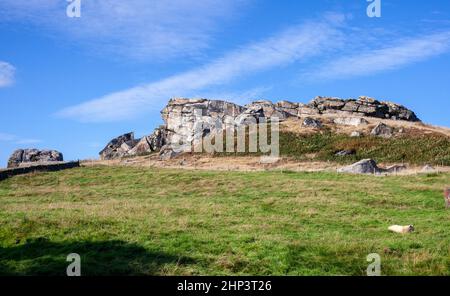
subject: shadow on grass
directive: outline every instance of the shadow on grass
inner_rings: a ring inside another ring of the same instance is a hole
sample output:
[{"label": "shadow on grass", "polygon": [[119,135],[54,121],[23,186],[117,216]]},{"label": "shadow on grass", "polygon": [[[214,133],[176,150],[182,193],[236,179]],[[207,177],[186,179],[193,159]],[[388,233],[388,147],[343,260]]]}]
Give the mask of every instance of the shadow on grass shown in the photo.
[{"label": "shadow on grass", "polygon": [[363,276],[368,264],[365,260],[367,258],[363,255],[359,257],[357,250],[348,249],[348,250],[333,251],[321,246],[316,246],[308,247],[300,245],[291,245],[287,256],[288,272],[291,274],[299,273],[301,275],[342,275]]},{"label": "shadow on grass", "polygon": [[159,252],[150,252],[139,245],[127,243],[122,241],[106,241],[56,242],[52,242],[46,239],[28,240],[25,244],[11,247],[0,248],[0,275],[56,275],[65,276],[67,267],[71,262],[66,261],[67,255],[71,253],[76,253],[80,255],[81,259],[81,275],[156,275],[164,273],[164,269],[169,265],[173,267],[194,264],[194,260],[190,258],[166,254]]}]

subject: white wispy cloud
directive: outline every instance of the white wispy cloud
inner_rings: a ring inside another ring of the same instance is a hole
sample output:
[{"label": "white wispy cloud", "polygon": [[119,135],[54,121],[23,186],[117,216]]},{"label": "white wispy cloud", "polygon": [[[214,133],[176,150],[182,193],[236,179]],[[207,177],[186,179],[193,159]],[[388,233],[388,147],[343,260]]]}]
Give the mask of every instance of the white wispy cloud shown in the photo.
[{"label": "white wispy cloud", "polygon": [[6,62],[0,61],[0,88],[12,85],[14,83],[15,69],[16,71],[15,67],[10,64]]},{"label": "white wispy cloud", "polygon": [[219,25],[237,15],[249,0],[173,0],[169,1],[165,0],[81,0],[81,18],[68,18],[66,14],[67,0],[1,0],[0,5],[0,21],[20,21],[37,25],[52,32],[60,32],[59,37],[69,37],[81,41],[90,48],[96,51],[117,53],[129,57],[152,60],[159,59],[166,59],[174,57],[198,55],[202,50],[208,47]]},{"label": "white wispy cloud", "polygon": [[443,54],[450,50],[450,31],[414,37],[393,42],[389,45],[378,49],[374,49],[363,52],[360,52],[341,57],[323,64],[316,68],[305,71],[302,75],[302,78],[312,81],[327,79],[337,79],[348,78],[358,76],[365,76],[375,74],[380,72],[392,70],[425,60],[429,58]]},{"label": "white wispy cloud", "polygon": [[38,139],[24,138],[20,138],[19,136],[7,133],[0,133],[0,142],[6,142],[13,143],[21,145],[35,144],[40,143],[43,141]]},{"label": "white wispy cloud", "polygon": [[268,39],[245,46],[199,68],[164,79],[110,94],[60,111],[58,115],[84,121],[116,121],[130,118],[139,113],[153,108],[160,109],[169,97],[182,96],[189,96],[209,87],[224,84],[234,79],[256,72],[278,67],[309,58],[329,50],[329,44],[332,43],[335,49],[342,41],[340,32],[331,24],[327,22],[308,22],[302,25],[294,26]]},{"label": "white wispy cloud", "polygon": [[5,133],[0,133],[0,141],[5,142],[13,141],[16,137],[17,136]]},{"label": "white wispy cloud", "polygon": [[20,139],[15,142],[16,144],[25,145],[35,144],[42,143],[42,140],[38,139]]}]

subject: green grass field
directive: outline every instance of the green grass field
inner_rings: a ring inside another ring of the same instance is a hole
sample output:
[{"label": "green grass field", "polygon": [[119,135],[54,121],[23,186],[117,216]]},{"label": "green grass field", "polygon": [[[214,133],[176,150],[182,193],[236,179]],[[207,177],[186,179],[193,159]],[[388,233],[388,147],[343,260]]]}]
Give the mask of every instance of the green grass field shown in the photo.
[{"label": "green grass field", "polygon": [[[304,160],[331,161],[341,163],[353,163],[359,160],[369,158],[375,159],[377,162],[392,163],[405,163],[419,165],[429,164],[434,165],[450,166],[450,137],[434,134],[406,135],[393,137],[388,139],[380,137],[371,136],[353,137],[343,134],[339,134],[324,130],[325,131],[308,134],[300,134],[292,132],[280,132],[280,155],[287,157],[291,157],[300,160]],[[347,156],[336,156],[335,153],[341,150],[354,150],[356,154]],[[256,154],[247,152],[243,153],[225,153],[218,153],[219,156],[235,155],[242,156]],[[248,144],[248,137],[246,143]]]},{"label": "green grass field", "polygon": [[[443,188],[450,183],[450,174],[382,177],[341,175],[330,173],[258,172],[221,172],[181,171],[125,167],[85,167],[65,171],[17,176],[0,182],[0,274],[13,275],[48,274],[65,275],[67,254],[80,253],[82,275],[130,274],[137,275],[365,275],[367,266],[366,258],[369,253],[379,253],[382,259],[381,270],[383,275],[450,275],[450,211],[444,209]],[[407,235],[392,234],[386,230],[390,224],[414,224],[417,232]]]}]

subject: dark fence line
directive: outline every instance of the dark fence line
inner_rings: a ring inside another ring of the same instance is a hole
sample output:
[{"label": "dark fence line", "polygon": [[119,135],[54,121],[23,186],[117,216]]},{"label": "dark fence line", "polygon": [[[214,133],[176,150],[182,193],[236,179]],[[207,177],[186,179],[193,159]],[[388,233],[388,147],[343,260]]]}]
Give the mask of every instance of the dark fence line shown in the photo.
[{"label": "dark fence line", "polygon": [[73,161],[71,162],[60,163],[52,164],[45,164],[26,167],[22,167],[6,169],[7,170],[0,171],[0,181],[16,175],[27,174],[27,173],[36,172],[44,172],[57,171],[74,168],[76,167],[80,167],[80,162],[78,161]]}]

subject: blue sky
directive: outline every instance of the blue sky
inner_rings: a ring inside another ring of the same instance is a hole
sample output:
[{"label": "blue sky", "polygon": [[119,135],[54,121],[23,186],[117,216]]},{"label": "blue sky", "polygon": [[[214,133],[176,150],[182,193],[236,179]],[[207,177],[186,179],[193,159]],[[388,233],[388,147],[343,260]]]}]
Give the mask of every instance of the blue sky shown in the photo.
[{"label": "blue sky", "polygon": [[0,7],[0,166],[5,166],[8,156],[17,148],[50,148],[62,151],[66,159],[96,158],[99,152],[110,139],[125,132],[134,131],[138,137],[149,133],[162,122],[159,112],[171,97],[203,97],[228,100],[243,104],[257,99],[284,100],[307,102],[318,95],[347,98],[365,95],[400,103],[414,110],[424,122],[450,127],[450,2],[446,0],[381,0],[382,18],[369,18],[365,10],[370,3],[365,0],[266,1],[262,0],[167,0],[81,0],[81,18],[66,17],[66,0],[1,0]]}]

